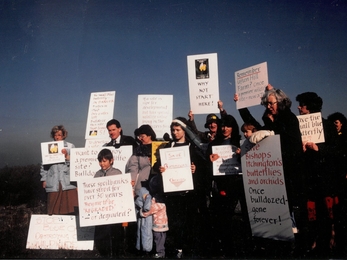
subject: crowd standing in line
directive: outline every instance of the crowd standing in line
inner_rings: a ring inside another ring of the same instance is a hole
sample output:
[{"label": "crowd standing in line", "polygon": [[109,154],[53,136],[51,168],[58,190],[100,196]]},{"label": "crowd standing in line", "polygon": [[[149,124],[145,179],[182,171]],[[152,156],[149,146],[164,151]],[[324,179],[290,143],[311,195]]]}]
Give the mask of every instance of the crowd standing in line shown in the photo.
[{"label": "crowd standing in line", "polygon": [[[347,252],[345,244],[347,240],[345,218],[347,211],[347,159],[347,138],[345,132],[347,121],[343,113],[335,113],[323,120],[325,143],[317,144],[309,142],[302,144],[298,118],[291,110],[292,102],[283,91],[268,85],[260,103],[265,107],[262,125],[253,117],[247,108],[239,109],[243,124],[240,129],[234,117],[223,110],[223,102],[219,101],[220,118],[214,114],[210,114],[206,117],[205,132],[198,130],[195,124],[193,111],[189,111],[188,120],[182,117],[175,118],[170,126],[171,138],[166,133],[163,139],[169,142],[164,148],[184,146],[189,147],[194,190],[163,193],[161,176],[166,173],[159,156],[156,162],[151,162],[151,143],[156,140],[156,135],[150,125],[143,125],[134,131],[135,138],[123,135],[119,121],[112,119],[106,125],[112,141],[104,145],[118,148],[123,145],[132,145],[133,153],[126,166],[126,173],[130,173],[134,192],[134,200],[137,210],[137,225],[133,223],[114,224],[101,234],[96,232],[96,247],[103,256],[117,256],[119,251],[120,237],[126,237],[129,248],[135,247],[139,253],[148,256],[151,251],[156,251],[154,258],[175,257],[232,257],[233,232],[231,224],[238,202],[241,206],[241,213],[245,239],[252,241],[254,251],[258,246],[267,251],[261,238],[252,238],[243,184],[242,175],[220,176],[212,176],[212,163],[219,156],[212,153],[212,146],[229,144],[233,146],[236,152],[236,156],[240,156],[240,130],[252,143],[256,143],[270,135],[279,135],[280,139],[285,183],[295,239],[295,244],[283,243],[283,256],[290,252],[293,257],[325,257],[336,251],[342,258]],[[320,112],[322,107],[322,100],[316,93],[306,92],[297,96],[299,115]],[[106,176],[109,170],[113,174],[120,174],[112,167],[113,159],[99,153],[101,170],[94,177]],[[42,171],[42,181],[46,181],[48,168]],[[67,162],[58,167],[68,166],[68,152],[65,152]],[[109,169],[101,163],[105,160],[109,162]],[[238,94],[234,95],[234,101],[238,102]],[[59,187],[64,192],[63,183]],[[204,143],[204,147],[197,143]]]}]

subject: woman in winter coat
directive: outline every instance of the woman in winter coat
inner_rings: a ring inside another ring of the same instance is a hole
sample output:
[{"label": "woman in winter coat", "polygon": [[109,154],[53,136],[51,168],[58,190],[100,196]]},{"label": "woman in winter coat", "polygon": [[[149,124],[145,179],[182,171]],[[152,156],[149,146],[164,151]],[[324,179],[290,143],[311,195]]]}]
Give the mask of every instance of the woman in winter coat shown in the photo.
[{"label": "woman in winter coat", "polygon": [[[156,135],[151,126],[149,125],[142,125],[137,129],[135,131],[135,136],[140,140],[141,144],[136,148],[134,153],[129,159],[126,165],[125,170],[126,173],[130,173],[135,197],[135,204],[137,211],[137,230],[136,249],[145,253],[149,253],[152,249],[153,242],[152,227],[152,223],[151,218],[144,218],[139,215],[140,209],[144,206],[142,198],[146,186],[152,169],[151,159],[152,151],[152,141],[156,141]],[[150,207],[150,203],[148,206]]]},{"label": "woman in winter coat", "polygon": [[63,125],[57,125],[52,128],[51,133],[51,137],[56,141],[60,141],[64,140],[64,148],[61,152],[65,155],[65,163],[59,163],[46,165],[42,165],[40,173],[42,177],[41,179],[43,187],[46,189],[47,195],[47,210],[49,215],[55,214],[69,214],[74,213],[74,207],[78,207],[78,199],[76,186],[70,183],[70,149],[75,147],[74,145],[65,141],[68,133]]}]

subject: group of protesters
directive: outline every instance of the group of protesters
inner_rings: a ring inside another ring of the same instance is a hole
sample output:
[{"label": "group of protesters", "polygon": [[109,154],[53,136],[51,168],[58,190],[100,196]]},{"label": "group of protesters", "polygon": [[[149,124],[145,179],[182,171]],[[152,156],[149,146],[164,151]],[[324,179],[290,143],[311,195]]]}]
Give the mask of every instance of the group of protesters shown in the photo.
[{"label": "group of protesters", "polygon": [[[252,241],[253,247],[267,250],[266,243],[260,239],[253,239],[252,235],[245,196],[242,174],[213,176],[212,164],[219,156],[212,153],[212,147],[219,145],[231,145],[237,148],[236,153],[240,156],[241,131],[251,143],[256,144],[271,135],[279,135],[280,139],[284,176],[290,214],[293,222],[295,242],[282,243],[296,257],[328,257],[333,253],[346,257],[346,222],[344,218],[347,214],[346,184],[347,180],[347,139],[344,130],[347,126],[347,120],[342,113],[337,112],[322,120],[325,139],[325,143],[302,142],[298,118],[291,110],[292,103],[288,96],[281,90],[268,85],[260,102],[265,108],[261,123],[254,118],[246,107],[238,110],[244,123],[240,127],[235,118],[224,110],[222,101],[217,102],[221,115],[211,114],[207,115],[205,126],[208,131],[199,131],[195,124],[193,111],[189,111],[188,118],[176,117],[170,125],[171,137],[167,134],[162,137],[167,142],[163,149],[172,147],[189,146],[191,168],[194,190],[163,193],[162,177],[166,170],[158,156],[156,162],[151,162],[152,142],[157,140],[157,136],[150,125],[142,125],[134,131],[134,137],[123,135],[120,121],[113,119],[106,124],[111,141],[104,145],[118,148],[124,145],[131,145],[134,151],[125,168],[125,173],[130,173],[134,192],[134,201],[137,212],[137,222],[111,225],[106,232],[104,228],[100,235],[109,237],[96,244],[104,256],[117,256],[121,236],[127,238],[128,248],[135,247],[138,253],[149,257],[154,252],[153,258],[176,257],[234,257],[234,242],[233,217],[238,214],[241,218],[243,239]],[[41,171],[43,186],[50,195],[48,199],[48,214],[69,214],[71,207],[76,206],[76,187],[63,181],[68,173],[69,152],[64,149],[67,163],[57,166],[43,167]],[[304,92],[296,96],[300,115],[321,112],[323,103],[322,99],[315,92]],[[68,132],[60,126],[53,129],[51,135],[54,140],[64,140]],[[234,101],[238,102],[238,94],[234,95]],[[114,240],[113,244],[107,244],[110,238]],[[64,147],[72,147],[66,141]],[[53,175],[58,176],[51,182]],[[208,147],[202,150],[202,144]],[[55,188],[48,189],[50,185]]]}]

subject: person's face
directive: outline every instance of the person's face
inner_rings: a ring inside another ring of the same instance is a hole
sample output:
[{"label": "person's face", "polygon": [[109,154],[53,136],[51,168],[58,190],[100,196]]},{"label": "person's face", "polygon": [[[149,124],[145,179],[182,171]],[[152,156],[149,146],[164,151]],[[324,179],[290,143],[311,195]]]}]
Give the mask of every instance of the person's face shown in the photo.
[{"label": "person's face", "polygon": [[104,158],[99,162],[99,164],[102,170],[106,170],[110,168],[111,167],[113,163],[113,159],[109,160]]},{"label": "person's face", "polygon": [[211,133],[216,133],[217,131],[218,126],[216,122],[213,122],[209,124],[208,127]]},{"label": "person's face", "polygon": [[337,131],[340,132],[342,127],[342,122],[341,124],[340,120],[335,120],[334,123],[335,126]]},{"label": "person's face", "polygon": [[267,107],[270,112],[272,115],[276,115],[278,112],[278,103],[275,96],[274,95],[270,95],[268,98],[267,103]]},{"label": "person's face", "polygon": [[65,140],[63,138],[63,134],[61,130],[58,130],[54,135],[54,141],[58,141]]},{"label": "person's face", "polygon": [[306,105],[299,103],[298,110],[300,115],[310,114],[310,111],[308,110]]},{"label": "person's face", "polygon": [[245,138],[249,139],[248,138],[252,135],[252,130],[245,130],[243,133]]},{"label": "person's face", "polygon": [[122,127],[116,128],[118,127],[114,124],[112,125],[111,125],[107,127],[110,138],[113,140],[118,138],[120,134],[122,129],[120,128]]},{"label": "person's face", "polygon": [[178,142],[182,141],[183,143],[185,140],[185,133],[183,129],[182,130],[181,126],[172,126],[171,133],[174,140]]},{"label": "person's face", "polygon": [[226,138],[230,138],[232,133],[232,127],[226,126],[222,126],[222,133],[225,139]]},{"label": "person's face", "polygon": [[142,143],[143,144],[151,144],[152,142],[151,136],[149,136],[145,134],[140,134],[138,137],[138,138]]}]

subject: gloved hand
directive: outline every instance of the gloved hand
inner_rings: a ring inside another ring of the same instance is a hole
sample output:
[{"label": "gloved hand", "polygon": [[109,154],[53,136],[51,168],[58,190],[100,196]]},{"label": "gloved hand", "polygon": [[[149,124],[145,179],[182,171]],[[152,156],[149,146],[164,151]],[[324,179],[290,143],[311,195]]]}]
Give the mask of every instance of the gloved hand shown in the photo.
[{"label": "gloved hand", "polygon": [[256,132],[255,132],[249,137],[249,141],[254,144],[258,143],[259,142],[265,138],[272,135],[275,135],[274,131],[264,130],[260,130]]}]

